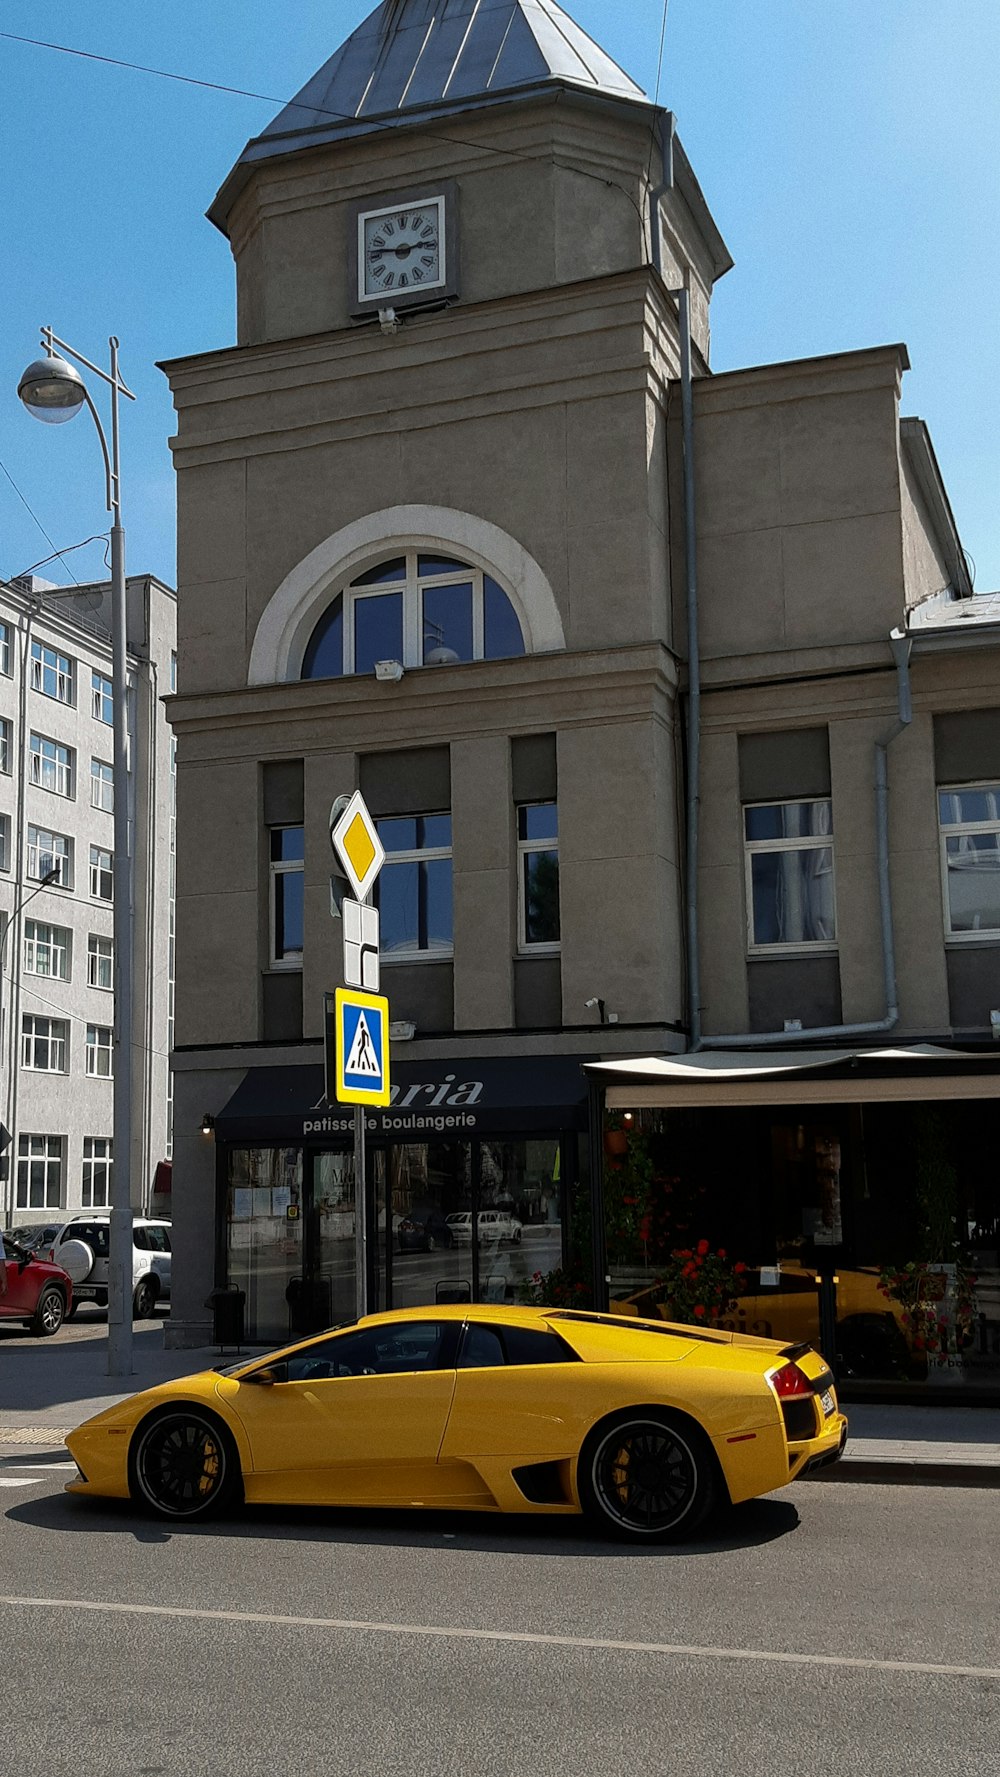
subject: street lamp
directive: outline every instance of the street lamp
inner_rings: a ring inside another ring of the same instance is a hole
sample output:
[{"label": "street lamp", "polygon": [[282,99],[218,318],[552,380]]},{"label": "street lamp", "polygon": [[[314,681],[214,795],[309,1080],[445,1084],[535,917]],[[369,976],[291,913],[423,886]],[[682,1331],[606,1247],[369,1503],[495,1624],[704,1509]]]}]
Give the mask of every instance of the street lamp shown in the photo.
[{"label": "street lamp", "polygon": [[[114,818],[113,907],[114,972],[113,1083],[113,1155],[109,1261],[108,1374],[114,1376],[130,1376],[133,1368],[132,1297],[131,1111],[132,1107],[132,892],[129,835],[129,768],[127,702],[127,650],[124,533],[122,529],[119,442],[119,396],[136,399],[118,373],[118,338],[110,337],[110,375],[44,327],[40,333],[46,356],[33,362],[20,377],[17,393],[30,414],[48,423],[63,423],[87,405],[95,423],[105,463],[107,509],[112,516],[111,539]],[[109,385],[111,393],[111,449],[93,401],[79,370],[59,353],[65,353]]]}]

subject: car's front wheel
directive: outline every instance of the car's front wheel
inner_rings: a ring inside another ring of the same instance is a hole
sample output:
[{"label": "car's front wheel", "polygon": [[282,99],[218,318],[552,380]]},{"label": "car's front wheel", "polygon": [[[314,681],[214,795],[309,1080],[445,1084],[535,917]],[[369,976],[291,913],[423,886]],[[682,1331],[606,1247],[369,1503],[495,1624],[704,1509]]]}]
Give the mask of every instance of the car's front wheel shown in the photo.
[{"label": "car's front wheel", "polygon": [[239,1457],[231,1437],[214,1417],[193,1407],[183,1407],[151,1417],[139,1427],[129,1453],[129,1483],[131,1498],[152,1508],[160,1517],[190,1521],[215,1514],[238,1495],[240,1483]]},{"label": "car's front wheel", "polygon": [[636,1410],[599,1425],[585,1442],[578,1464],[578,1489],[583,1509],[597,1527],[618,1536],[642,1542],[693,1534],[713,1508],[719,1494],[718,1469],[708,1441],[697,1426],[682,1417],[650,1410]]},{"label": "car's front wheel", "polygon": [[37,1336],[51,1336],[58,1332],[65,1317],[65,1301],[61,1290],[54,1286],[46,1286],[37,1300],[35,1313],[30,1323],[30,1329]]}]

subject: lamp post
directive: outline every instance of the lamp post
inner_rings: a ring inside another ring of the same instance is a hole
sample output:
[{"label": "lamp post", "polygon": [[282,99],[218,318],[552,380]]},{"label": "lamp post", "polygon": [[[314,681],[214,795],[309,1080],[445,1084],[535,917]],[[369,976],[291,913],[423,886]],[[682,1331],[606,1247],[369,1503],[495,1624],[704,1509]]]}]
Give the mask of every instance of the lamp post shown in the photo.
[{"label": "lamp post", "polygon": [[[136,399],[122,379],[118,367],[118,339],[110,337],[110,375],[44,327],[40,332],[46,356],[31,363],[19,379],[18,396],[31,414],[47,423],[63,423],[88,406],[100,439],[106,474],[106,505],[112,517],[111,539],[114,819],[113,906],[114,976],[113,1078],[113,1156],[109,1262],[108,1375],[130,1376],[133,1368],[132,1315],[132,1214],[130,1173],[132,1089],[132,958],[133,936],[131,863],[129,837],[129,784],[125,551],[122,525],[119,444],[119,396]],[[74,365],[58,353],[65,353],[109,385],[111,393],[111,449],[87,386]]]}]

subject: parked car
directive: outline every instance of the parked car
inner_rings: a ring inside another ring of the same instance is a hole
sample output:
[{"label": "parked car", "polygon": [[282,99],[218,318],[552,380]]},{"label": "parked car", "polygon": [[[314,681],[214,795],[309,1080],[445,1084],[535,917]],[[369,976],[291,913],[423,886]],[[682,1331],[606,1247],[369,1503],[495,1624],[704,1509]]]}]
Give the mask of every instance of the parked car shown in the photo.
[{"label": "parked car", "polygon": [[3,1262],[0,1266],[0,1320],[20,1320],[37,1336],[53,1336],[73,1309],[73,1281],[63,1268],[38,1257],[27,1247],[17,1243],[8,1233],[3,1238]]},{"label": "parked car", "polygon": [[448,1220],[440,1210],[432,1208],[415,1209],[399,1219],[395,1230],[400,1251],[419,1251],[432,1252],[438,1247],[453,1247],[454,1237]]},{"label": "parked car", "polygon": [[[479,1245],[498,1245],[506,1241],[512,1244],[520,1243],[522,1235],[522,1223],[506,1211],[492,1209],[479,1212],[477,1220]],[[471,1212],[454,1212],[446,1218],[452,1233],[454,1245],[471,1245],[473,1218]]]},{"label": "parked car", "polygon": [[35,1224],[7,1230],[7,1238],[30,1251],[34,1252],[45,1251],[50,1248],[60,1231],[63,1223],[58,1222],[50,1224]]},{"label": "parked car", "polygon": [[[108,1303],[108,1274],[110,1215],[98,1212],[83,1212],[62,1225],[49,1251],[48,1257],[65,1268],[73,1281],[73,1298],[68,1313],[73,1315],[82,1301],[105,1307]],[[133,1223],[133,1314],[135,1319],[151,1319],[158,1301],[169,1301],[171,1277],[170,1223],[166,1220],[136,1217]]]},{"label": "parked car", "polygon": [[90,1419],[65,1439],[79,1470],[67,1490],[83,1496],[126,1499],[169,1520],[194,1520],[237,1505],[370,1506],[585,1515],[598,1532],[646,1542],[695,1533],[714,1507],[772,1493],[812,1469],[838,1460],[847,1439],[847,1422],[838,1407],[834,1379],[822,1356],[807,1346],[561,1309],[439,1304],[366,1317],[353,1325],[141,1392]]}]

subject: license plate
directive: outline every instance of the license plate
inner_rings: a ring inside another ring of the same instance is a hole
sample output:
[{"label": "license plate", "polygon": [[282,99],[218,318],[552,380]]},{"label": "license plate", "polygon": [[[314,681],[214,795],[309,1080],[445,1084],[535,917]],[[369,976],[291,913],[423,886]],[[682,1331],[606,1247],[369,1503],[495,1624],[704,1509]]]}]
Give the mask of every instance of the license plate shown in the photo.
[{"label": "license plate", "polygon": [[835,1411],[835,1399],[832,1391],[828,1390],[821,1395],[821,1404],[824,1416],[829,1416]]},{"label": "license plate", "polygon": [[77,1299],[96,1299],[96,1289],[83,1286],[75,1286],[74,1291],[74,1297]]}]

